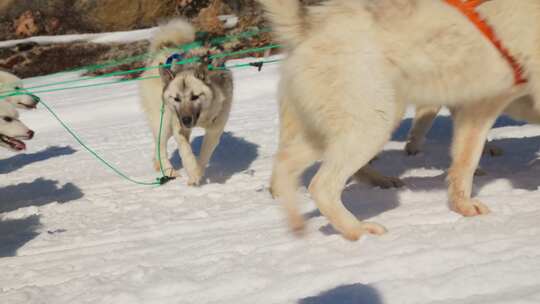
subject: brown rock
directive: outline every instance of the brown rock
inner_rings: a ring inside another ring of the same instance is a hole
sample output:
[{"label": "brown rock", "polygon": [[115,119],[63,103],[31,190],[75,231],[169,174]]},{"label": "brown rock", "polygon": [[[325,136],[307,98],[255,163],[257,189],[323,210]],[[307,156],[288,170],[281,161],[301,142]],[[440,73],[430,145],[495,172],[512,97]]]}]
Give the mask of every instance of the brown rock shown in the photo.
[{"label": "brown rock", "polygon": [[222,34],[224,31],[223,23],[217,18],[221,13],[223,9],[223,3],[219,0],[213,0],[209,6],[201,10],[198,16],[194,21],[202,31],[208,32],[214,34]]},{"label": "brown rock", "polygon": [[56,34],[59,30],[61,26],[61,21],[57,17],[54,17],[50,18],[46,21],[45,30],[48,33],[46,34],[52,35]]},{"label": "brown rock", "polygon": [[15,31],[16,35],[20,37],[29,37],[34,35],[38,33],[40,29],[37,24],[35,14],[31,11],[26,11],[14,21]]},{"label": "brown rock", "polygon": [[81,17],[81,21],[92,31],[118,31],[151,26],[156,25],[161,18],[174,15],[175,11],[173,1],[151,0],[75,0],[73,10]]}]

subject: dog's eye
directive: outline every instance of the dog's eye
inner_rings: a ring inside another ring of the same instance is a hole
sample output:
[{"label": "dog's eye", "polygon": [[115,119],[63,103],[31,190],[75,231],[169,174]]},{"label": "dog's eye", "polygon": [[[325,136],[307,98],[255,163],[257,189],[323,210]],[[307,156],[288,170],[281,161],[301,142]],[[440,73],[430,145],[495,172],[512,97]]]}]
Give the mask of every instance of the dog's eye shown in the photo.
[{"label": "dog's eye", "polygon": [[13,121],[13,118],[9,117],[4,117],[3,120],[9,123]]},{"label": "dog's eye", "polygon": [[181,99],[177,96],[173,98],[175,100],[173,101],[180,102],[181,102]]},{"label": "dog's eye", "polygon": [[200,96],[201,95],[192,95],[191,98],[192,102],[193,101],[197,100]]}]

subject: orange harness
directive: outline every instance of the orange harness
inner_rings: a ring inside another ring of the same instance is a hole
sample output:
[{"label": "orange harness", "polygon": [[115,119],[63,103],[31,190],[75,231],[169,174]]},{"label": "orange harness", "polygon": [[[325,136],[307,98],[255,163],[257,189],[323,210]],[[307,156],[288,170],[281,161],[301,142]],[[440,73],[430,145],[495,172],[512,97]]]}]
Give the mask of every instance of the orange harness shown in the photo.
[{"label": "orange harness", "polygon": [[515,85],[526,83],[527,81],[523,74],[523,69],[519,63],[503,45],[496,35],[493,29],[481,15],[476,11],[476,7],[489,0],[444,0],[450,5],[455,7],[469,19],[500,52],[503,57],[508,61],[514,72]]}]

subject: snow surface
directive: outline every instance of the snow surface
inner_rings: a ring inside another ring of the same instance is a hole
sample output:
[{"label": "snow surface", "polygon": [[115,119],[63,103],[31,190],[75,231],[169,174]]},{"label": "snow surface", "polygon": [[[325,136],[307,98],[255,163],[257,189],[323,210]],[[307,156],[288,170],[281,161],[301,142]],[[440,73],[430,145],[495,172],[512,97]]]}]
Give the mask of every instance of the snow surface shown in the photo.
[{"label": "snow surface", "polygon": [[[538,189],[540,128],[502,118],[489,137],[506,152],[501,158],[483,157],[482,166],[488,175],[475,178],[476,194],[494,211],[489,216],[464,218],[448,210],[445,187],[445,171],[449,163],[447,150],[450,138],[451,121],[446,114],[438,118],[421,155],[407,158],[402,151],[405,135],[411,121],[408,117],[374,165],[384,173],[401,176],[408,186],[398,190],[385,190],[357,184],[350,184],[342,196],[347,205],[359,218],[384,224],[390,231],[384,236],[368,236],[357,242],[347,242],[330,228],[326,219],[318,213],[304,187],[300,191],[308,226],[306,236],[299,239],[288,232],[280,206],[272,200],[267,190],[273,154],[276,149],[278,119],[275,95],[279,65],[265,65],[261,73],[252,68],[235,70],[235,101],[229,124],[207,172],[208,182],[199,188],[187,187],[185,176],[162,187],[137,186],[118,178],[82,150],[42,107],[35,111],[22,113],[22,119],[38,132],[25,154],[13,154],[0,149],[0,303],[108,303],[115,304],[212,303],[385,304],[430,303],[435,304],[540,303],[540,193]],[[157,175],[152,168],[153,139],[138,103],[137,83],[130,83],[49,93],[41,95],[90,145],[133,177],[151,182]],[[194,134],[194,148],[198,151],[202,140],[200,130]],[[178,156],[172,156],[174,165],[181,166]],[[305,185],[313,174],[313,168],[305,176]],[[46,77],[32,81],[50,82]],[[62,74],[65,79],[78,75]],[[170,151],[176,150],[171,140]]]}]

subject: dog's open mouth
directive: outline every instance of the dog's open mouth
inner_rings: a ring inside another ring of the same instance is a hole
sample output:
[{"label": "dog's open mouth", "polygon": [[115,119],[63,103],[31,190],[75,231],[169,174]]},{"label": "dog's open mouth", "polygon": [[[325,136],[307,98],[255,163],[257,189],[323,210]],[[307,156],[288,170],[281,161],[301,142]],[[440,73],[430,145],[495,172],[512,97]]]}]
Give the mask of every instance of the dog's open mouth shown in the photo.
[{"label": "dog's open mouth", "polygon": [[0,134],[0,141],[6,144],[12,149],[16,151],[21,151],[26,149],[26,144],[20,140],[19,140],[15,138]]}]

